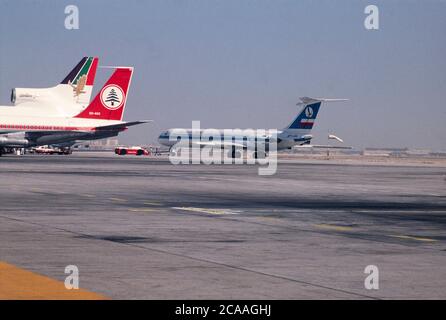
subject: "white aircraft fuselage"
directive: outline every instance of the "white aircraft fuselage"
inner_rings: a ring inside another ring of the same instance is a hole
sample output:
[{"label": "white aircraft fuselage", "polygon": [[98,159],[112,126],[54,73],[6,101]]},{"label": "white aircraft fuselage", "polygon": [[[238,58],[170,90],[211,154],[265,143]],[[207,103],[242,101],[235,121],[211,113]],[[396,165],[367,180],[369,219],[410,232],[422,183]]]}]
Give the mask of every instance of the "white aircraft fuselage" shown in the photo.
[{"label": "white aircraft fuselage", "polygon": [[[110,131],[97,129],[105,126],[125,124],[121,121],[117,121],[94,119],[87,119],[67,117],[18,116],[9,115],[4,111],[0,109],[0,146],[17,147],[29,147],[48,144],[54,144],[76,140],[92,140],[115,136],[120,132],[115,130]],[[16,140],[18,134],[23,135],[22,139]]]},{"label": "white aircraft fuselage", "polygon": [[[324,99],[303,97],[298,105],[302,107],[293,121],[285,129],[273,131],[264,129],[258,130],[204,129],[184,129],[176,128],[165,131],[160,134],[158,140],[160,144],[170,147],[171,150],[177,147],[188,145],[191,146],[198,145],[201,147],[229,148],[236,149],[266,150],[266,154],[270,150],[278,150],[290,149],[294,146],[310,145],[313,136],[310,134],[322,102],[343,101],[347,99]],[[276,144],[271,148],[272,143]]]},{"label": "white aircraft fuselage", "polygon": [[242,134],[227,135],[225,138],[225,133],[232,131],[232,129],[211,129],[214,133],[210,138],[209,129],[194,131],[190,129],[178,128],[174,128],[166,131],[162,132],[158,138],[159,143],[171,148],[177,145],[179,146],[188,143],[192,145],[195,143],[205,146],[224,147],[229,147],[233,146],[237,148],[250,149],[255,149],[260,144],[267,144],[276,143],[276,150],[282,150],[289,149],[296,145],[301,145],[309,143],[313,137],[305,132],[301,132],[296,131],[292,132],[285,130],[276,131],[275,134],[257,135],[255,130],[233,130],[245,132]]}]

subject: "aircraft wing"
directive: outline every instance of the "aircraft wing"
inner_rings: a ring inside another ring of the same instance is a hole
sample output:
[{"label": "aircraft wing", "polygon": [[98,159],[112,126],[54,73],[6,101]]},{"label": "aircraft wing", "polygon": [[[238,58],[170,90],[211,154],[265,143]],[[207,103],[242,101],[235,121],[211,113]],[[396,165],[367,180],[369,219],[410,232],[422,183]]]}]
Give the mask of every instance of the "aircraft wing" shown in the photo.
[{"label": "aircraft wing", "polygon": [[196,142],[192,142],[201,146],[222,147],[228,146],[231,147],[235,147],[242,148],[245,146],[242,144],[233,142],[217,141],[200,141]]},{"label": "aircraft wing", "polygon": [[293,148],[299,148],[303,149],[307,148],[324,149],[353,149],[353,147],[349,146],[340,146],[322,145],[309,145],[311,144],[307,145],[296,146]]},{"label": "aircraft wing", "polygon": [[[96,127],[96,131],[110,131],[121,130],[127,128],[127,127],[145,123],[151,122],[154,120],[143,120],[139,121],[135,121],[120,123],[120,124],[100,126]],[[68,132],[66,131],[59,131],[43,129],[42,130],[38,130],[28,131],[24,130],[28,136],[30,135],[35,136],[50,135],[65,134]],[[79,133],[83,133],[86,131],[80,130],[74,130],[70,132]],[[0,135],[3,134],[7,134],[12,132],[10,131],[0,131]]]},{"label": "aircraft wing", "polygon": [[103,130],[108,131],[121,130],[127,128],[127,127],[145,123],[151,122],[154,120],[143,120],[139,121],[136,121],[126,122],[118,124],[112,125],[99,126],[95,128],[97,132]]}]

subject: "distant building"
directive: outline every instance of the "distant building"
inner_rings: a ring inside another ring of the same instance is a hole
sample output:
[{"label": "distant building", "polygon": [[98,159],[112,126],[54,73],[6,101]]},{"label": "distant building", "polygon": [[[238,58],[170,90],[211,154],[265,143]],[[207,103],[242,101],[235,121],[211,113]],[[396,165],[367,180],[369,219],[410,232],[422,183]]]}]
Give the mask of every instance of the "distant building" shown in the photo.
[{"label": "distant building", "polygon": [[407,154],[407,148],[365,148],[362,153],[362,155],[367,156],[379,156],[383,157],[398,156],[402,156]]},{"label": "distant building", "polygon": [[430,149],[408,149],[406,153],[410,156],[426,156],[430,155],[431,151]]},{"label": "distant building", "polygon": [[439,157],[443,157],[446,153],[441,151],[434,152],[430,149],[426,149],[416,148],[412,149],[408,148],[365,148],[362,154],[365,156],[375,156],[398,157],[433,157],[431,156]]},{"label": "distant building", "polygon": [[431,156],[435,157],[446,158],[446,151],[434,151],[436,152],[431,152],[430,155]]},{"label": "distant building", "polygon": [[119,142],[117,138],[109,138],[105,139],[87,141],[84,141],[75,145],[74,148],[78,150],[98,150],[96,151],[105,150],[114,150],[119,144]]}]

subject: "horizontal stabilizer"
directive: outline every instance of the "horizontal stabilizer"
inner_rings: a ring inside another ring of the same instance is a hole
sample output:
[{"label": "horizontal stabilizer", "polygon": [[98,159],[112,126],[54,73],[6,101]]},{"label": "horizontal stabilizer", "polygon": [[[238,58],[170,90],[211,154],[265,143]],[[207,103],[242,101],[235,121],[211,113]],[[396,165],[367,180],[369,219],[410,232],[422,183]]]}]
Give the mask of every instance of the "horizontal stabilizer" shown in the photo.
[{"label": "horizontal stabilizer", "polygon": [[304,97],[300,97],[301,102],[299,103],[308,104],[318,102],[334,102],[349,101],[349,99],[342,99],[324,98],[318,98]]}]

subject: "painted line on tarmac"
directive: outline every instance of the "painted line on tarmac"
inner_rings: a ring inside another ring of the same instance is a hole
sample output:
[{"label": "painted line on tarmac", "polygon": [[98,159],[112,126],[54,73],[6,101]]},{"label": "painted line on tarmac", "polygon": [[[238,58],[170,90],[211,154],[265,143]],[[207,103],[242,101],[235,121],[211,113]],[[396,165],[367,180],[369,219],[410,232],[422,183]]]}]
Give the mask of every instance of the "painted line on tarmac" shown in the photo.
[{"label": "painted line on tarmac", "polygon": [[159,211],[157,209],[145,208],[129,208],[128,210],[132,212],[155,212]]},{"label": "painted line on tarmac", "polygon": [[241,213],[242,212],[228,210],[226,209],[219,209],[207,208],[187,207],[172,207],[172,209],[187,211],[193,212],[210,214],[215,215],[236,215]]},{"label": "painted line on tarmac", "polygon": [[103,300],[108,298],[102,295],[82,289],[74,289],[70,290],[66,289],[64,283],[48,277],[20,268],[8,263],[0,261],[0,300],[75,300]]},{"label": "painted line on tarmac", "polygon": [[436,242],[439,240],[429,238],[413,236],[405,235],[389,235],[392,237],[401,239],[414,240],[424,242]]},{"label": "painted line on tarmac", "polygon": [[109,200],[117,202],[127,202],[127,200],[125,199],[113,197],[109,198]]},{"label": "painted line on tarmac", "polygon": [[338,231],[350,231],[354,230],[354,228],[349,226],[336,225],[326,224],[316,224],[315,226],[318,228],[322,229]]},{"label": "painted line on tarmac", "polygon": [[163,205],[159,202],[153,201],[145,201],[144,203],[143,201],[144,205],[158,206],[162,206]]},{"label": "painted line on tarmac", "polygon": [[55,191],[52,193],[57,194],[63,195],[66,194],[70,194],[68,192],[62,191]]}]

